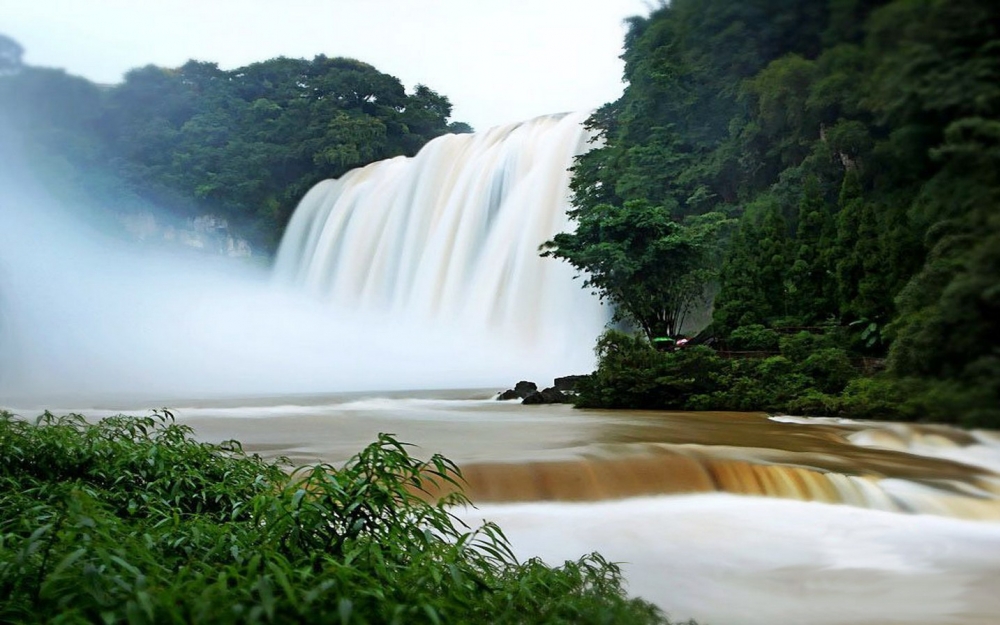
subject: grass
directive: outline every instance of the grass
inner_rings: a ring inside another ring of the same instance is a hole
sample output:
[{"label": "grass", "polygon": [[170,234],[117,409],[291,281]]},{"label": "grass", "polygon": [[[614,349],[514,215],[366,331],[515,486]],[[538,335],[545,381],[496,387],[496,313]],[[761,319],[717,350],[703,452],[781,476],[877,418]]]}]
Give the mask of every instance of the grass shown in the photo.
[{"label": "grass", "polygon": [[596,554],[553,568],[536,559],[518,562],[500,528],[491,524],[469,530],[449,510],[468,501],[460,492],[431,502],[427,496],[444,485],[461,486],[461,474],[456,466],[438,454],[425,461],[411,457],[405,444],[384,433],[343,467],[320,465],[295,469],[245,454],[235,441],[215,445],[196,441],[191,430],[163,409],[148,417],[117,416],[92,424],[79,415],[55,416],[47,412],[32,423],[0,411],[0,622],[118,623],[668,623],[656,606],[626,596],[618,567]]}]

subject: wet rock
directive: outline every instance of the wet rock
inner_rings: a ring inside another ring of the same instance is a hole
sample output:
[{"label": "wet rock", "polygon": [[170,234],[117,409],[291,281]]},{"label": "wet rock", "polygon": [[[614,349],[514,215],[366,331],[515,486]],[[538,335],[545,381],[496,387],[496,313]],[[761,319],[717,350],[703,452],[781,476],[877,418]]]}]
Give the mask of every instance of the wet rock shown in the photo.
[{"label": "wet rock", "polygon": [[577,389],[577,384],[583,380],[589,378],[589,375],[571,375],[569,376],[555,378],[554,383],[554,388],[563,392],[575,392]]},{"label": "wet rock", "polygon": [[565,394],[554,387],[550,387],[540,391],[535,391],[523,399],[522,404],[527,405],[551,404],[560,403],[567,403],[571,399]]},{"label": "wet rock", "polygon": [[523,399],[527,397],[532,393],[537,392],[537,385],[533,382],[521,380],[517,383],[513,389],[509,389],[498,395],[497,400],[502,400]]},{"label": "wet rock", "polygon": [[537,391],[538,387],[535,383],[528,381],[520,381],[515,385],[514,390],[521,398],[525,398],[532,393]]}]

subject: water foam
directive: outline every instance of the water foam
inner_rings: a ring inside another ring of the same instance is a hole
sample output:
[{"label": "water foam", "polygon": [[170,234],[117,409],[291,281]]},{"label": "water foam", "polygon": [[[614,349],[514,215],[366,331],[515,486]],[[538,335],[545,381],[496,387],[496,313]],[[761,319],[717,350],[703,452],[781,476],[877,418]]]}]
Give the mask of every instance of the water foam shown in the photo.
[{"label": "water foam", "polygon": [[384,161],[316,186],[302,202],[289,227],[271,279],[259,268],[223,263],[206,255],[179,257],[132,246],[86,231],[63,206],[9,171],[0,175],[0,403],[37,406],[82,404],[95,398],[130,396],[138,406],[190,397],[369,390],[501,387],[521,378],[542,380],[591,370],[594,360],[592,345],[609,316],[596,297],[581,289],[569,265],[539,256],[538,245],[567,227],[569,169],[574,155],[586,149],[585,115],[552,116],[471,135],[440,137],[413,158]]},{"label": "water foam", "polygon": [[909,515],[811,502],[706,494],[578,504],[537,503],[510,505],[486,505],[462,514],[471,523],[486,519],[500,523],[519,557],[539,556],[553,565],[597,550],[609,560],[621,563],[630,592],[655,602],[677,619],[694,618],[703,623],[850,625],[882,623],[983,625],[995,623],[1000,610],[1000,564],[995,557],[1000,551],[1000,526],[925,515]]}]

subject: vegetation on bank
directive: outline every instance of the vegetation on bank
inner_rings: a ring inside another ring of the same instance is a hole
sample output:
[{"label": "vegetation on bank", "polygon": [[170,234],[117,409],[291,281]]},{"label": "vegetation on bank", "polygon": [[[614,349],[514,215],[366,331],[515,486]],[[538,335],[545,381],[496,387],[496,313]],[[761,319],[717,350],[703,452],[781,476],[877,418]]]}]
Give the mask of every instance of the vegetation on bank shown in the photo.
[{"label": "vegetation on bank", "polygon": [[761,411],[788,414],[905,421],[928,420],[970,427],[1000,427],[1000,422],[988,402],[989,388],[980,392],[946,384],[929,385],[920,378],[899,378],[877,370],[880,360],[854,357],[832,337],[843,333],[815,334],[809,332],[781,335],[762,326],[740,328],[737,337],[756,349],[744,351],[718,351],[702,344],[673,351],[659,351],[643,336],[609,330],[597,343],[598,370],[577,383],[576,406],[587,408],[617,408],[687,410]]},{"label": "vegetation on bank", "polygon": [[[643,18],[632,18],[624,52],[626,89],[622,98],[599,109],[588,122],[604,143],[578,160],[573,177],[575,232],[557,235],[544,250],[589,274],[588,285],[615,304],[620,315],[651,338],[679,335],[683,316],[715,302],[710,334],[725,351],[762,328],[784,338],[800,329],[821,337],[803,354],[788,354],[776,338],[761,357],[734,359],[703,350],[656,355],[649,346],[614,335],[598,344],[601,364],[585,404],[656,407],[720,407],[936,420],[1000,427],[1000,30],[1000,4],[990,0],[675,0]],[[865,357],[886,358],[886,371],[874,376],[844,365]]]},{"label": "vegetation on bank", "polygon": [[90,425],[79,415],[56,417],[47,412],[33,424],[0,411],[0,622],[74,623],[666,623],[661,613],[650,604],[625,597],[618,568],[595,554],[553,569],[538,560],[517,563],[500,528],[490,524],[468,532],[448,508],[466,502],[460,494],[433,503],[420,496],[433,481],[457,484],[461,477],[455,465],[438,455],[425,462],[411,457],[403,444],[384,434],[341,468],[323,465],[299,468],[289,476],[281,466],[244,454],[236,441],[217,445],[195,442],[190,429],[175,422],[165,410],[152,417],[112,417]]},{"label": "vegetation on bank", "polygon": [[118,85],[98,85],[60,70],[22,65],[20,45],[0,34],[0,136],[38,171],[49,189],[78,205],[85,199],[103,213],[128,213],[143,205],[182,220],[207,213],[227,220],[235,231],[263,251],[274,250],[298,201],[316,183],[378,160],[416,153],[427,141],[446,133],[472,131],[465,123],[448,122],[452,108],[448,98],[421,84],[408,94],[399,80],[359,60],[318,56],[310,60],[278,57],[231,70],[221,70],[216,63],[191,60],[176,69],[150,65],[129,71]]}]

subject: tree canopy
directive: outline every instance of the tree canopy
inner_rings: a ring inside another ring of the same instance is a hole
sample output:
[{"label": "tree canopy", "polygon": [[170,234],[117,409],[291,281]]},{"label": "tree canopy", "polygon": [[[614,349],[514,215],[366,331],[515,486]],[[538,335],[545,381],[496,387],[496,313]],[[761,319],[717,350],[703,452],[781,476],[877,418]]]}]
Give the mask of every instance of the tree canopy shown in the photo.
[{"label": "tree canopy", "polygon": [[22,67],[23,48],[14,40],[0,33],[0,75],[5,75],[17,73]]},{"label": "tree canopy", "polygon": [[276,58],[227,71],[210,62],[190,61],[177,68],[147,66],[130,70],[121,83],[105,88],[57,70],[27,66],[17,73],[1,71],[20,57],[20,46],[6,38],[0,40],[0,116],[25,131],[21,141],[34,160],[54,178],[71,178],[100,204],[117,209],[138,199],[163,208],[181,218],[209,212],[229,220],[245,236],[264,249],[274,248],[297,202],[314,183],[377,160],[416,153],[428,140],[446,133],[472,130],[467,125],[450,123],[451,105],[448,98],[421,84],[409,95],[398,79],[358,60],[320,56],[310,59]]},{"label": "tree canopy", "polygon": [[[747,326],[782,329],[842,327],[844,346],[858,356],[887,357],[891,376],[898,380],[917,378],[955,404],[961,396],[969,411],[1000,422],[1000,335],[997,292],[1000,197],[1000,5],[986,0],[676,0],[630,22],[624,51],[626,90],[621,98],[600,108],[588,121],[602,145],[577,160],[573,178],[575,234],[557,235],[547,253],[565,258],[590,275],[587,281],[627,314],[649,297],[665,305],[664,275],[683,276],[694,254],[662,259],[632,274],[628,293],[606,277],[609,258],[649,259],[695,217],[721,214],[737,221],[734,229],[721,229],[722,260],[699,269],[704,280],[718,274],[711,332],[724,341]],[[655,235],[645,235],[648,222],[662,224]],[[594,230],[594,224],[620,224],[617,230]]]}]

